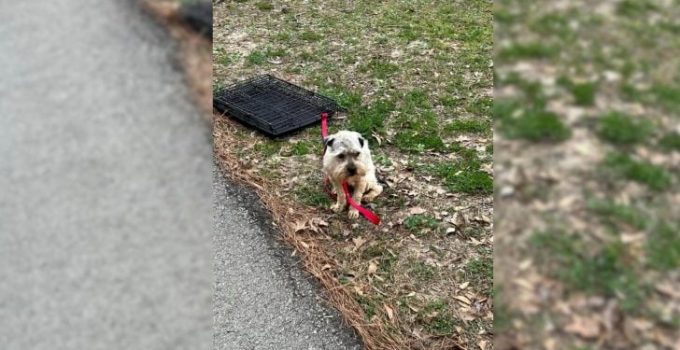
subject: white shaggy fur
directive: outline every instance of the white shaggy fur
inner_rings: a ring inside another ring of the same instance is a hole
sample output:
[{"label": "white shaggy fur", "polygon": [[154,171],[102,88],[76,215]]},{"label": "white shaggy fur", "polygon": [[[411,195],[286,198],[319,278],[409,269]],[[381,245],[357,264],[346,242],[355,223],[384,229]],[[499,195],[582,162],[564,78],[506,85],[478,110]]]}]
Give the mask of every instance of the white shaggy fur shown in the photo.
[{"label": "white shaggy fur", "polygon": [[[362,200],[371,201],[384,190],[377,180],[368,143],[359,133],[344,130],[328,136],[325,140],[326,150],[323,157],[323,171],[329,179],[337,196],[337,202],[330,208],[337,212],[344,210],[347,205],[347,199],[342,188],[342,183],[345,179],[353,189],[352,198],[359,204]],[[351,207],[348,214],[350,218],[356,218],[360,215],[357,210]]]}]

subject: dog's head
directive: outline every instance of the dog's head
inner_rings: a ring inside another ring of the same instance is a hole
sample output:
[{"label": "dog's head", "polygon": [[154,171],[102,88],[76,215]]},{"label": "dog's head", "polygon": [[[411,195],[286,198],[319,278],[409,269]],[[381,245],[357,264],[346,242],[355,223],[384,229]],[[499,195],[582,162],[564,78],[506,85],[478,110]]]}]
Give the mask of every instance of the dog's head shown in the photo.
[{"label": "dog's head", "polygon": [[366,176],[366,165],[364,163],[362,155],[368,152],[368,147],[367,142],[359,133],[350,131],[340,131],[329,136],[323,141],[326,149],[324,156],[324,167],[331,172],[333,177],[337,179],[343,179],[355,176]]}]

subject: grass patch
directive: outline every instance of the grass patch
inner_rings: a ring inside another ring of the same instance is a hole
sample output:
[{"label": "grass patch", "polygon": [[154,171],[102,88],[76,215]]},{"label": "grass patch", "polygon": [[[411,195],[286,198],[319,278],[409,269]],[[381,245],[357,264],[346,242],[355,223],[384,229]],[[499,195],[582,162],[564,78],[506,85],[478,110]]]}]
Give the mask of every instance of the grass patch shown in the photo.
[{"label": "grass patch", "polygon": [[666,271],[674,270],[680,268],[680,237],[678,228],[665,223],[660,225],[654,230],[647,240],[646,249],[648,265],[656,269]]},{"label": "grass patch", "polygon": [[342,87],[334,86],[329,87],[321,87],[319,93],[322,95],[330,98],[336,101],[340,107],[344,108],[350,111],[353,111],[360,107],[362,102],[362,97],[360,93],[346,89]]},{"label": "grass patch", "polygon": [[254,146],[254,150],[259,153],[266,157],[269,157],[280,152],[282,146],[282,142],[261,142],[263,143],[259,143]]},{"label": "grass patch", "polygon": [[656,10],[658,8],[652,2],[645,0],[624,0],[617,4],[616,13],[623,16],[634,17],[644,15],[650,11]]},{"label": "grass patch", "polygon": [[631,267],[625,262],[629,261],[623,245],[619,243],[613,243],[605,246],[592,255],[586,254],[587,250],[583,243],[574,236],[560,231],[552,232],[537,232],[532,237],[532,243],[544,254],[543,258],[557,263],[559,267],[553,272],[554,276],[566,283],[572,290],[619,298],[622,310],[634,313],[644,300],[645,291],[638,281]]},{"label": "grass patch", "polygon": [[647,120],[637,120],[625,114],[618,112],[610,112],[599,119],[597,133],[600,138],[613,144],[622,145],[627,145],[639,143],[648,138],[652,131],[652,126]]},{"label": "grass patch", "polygon": [[426,282],[432,280],[437,274],[437,270],[433,267],[428,265],[421,261],[417,261],[412,264],[412,268],[410,270],[410,275],[417,280],[422,282]]},{"label": "grass patch", "polygon": [[630,206],[619,204],[611,200],[603,200],[593,199],[588,201],[587,205],[588,209],[601,216],[609,225],[616,226],[622,222],[635,228],[641,230],[647,226],[647,217],[640,211]]},{"label": "grass patch", "polygon": [[581,106],[590,106],[594,105],[597,88],[597,84],[593,82],[575,83],[565,77],[561,77],[558,81],[561,85],[568,89],[572,95],[574,99],[575,104]]},{"label": "grass patch", "polygon": [[406,112],[414,111],[416,108],[427,109],[431,108],[431,105],[429,101],[427,92],[422,89],[415,89],[405,94],[402,100],[403,100],[404,105],[402,109]]},{"label": "grass patch", "polygon": [[298,201],[306,205],[316,207],[326,208],[330,206],[331,200],[321,187],[307,184],[302,184],[296,188],[295,192],[295,196]]},{"label": "grass patch", "polygon": [[241,58],[241,54],[239,53],[222,53],[224,52],[217,54],[216,62],[221,65],[225,66],[229,66],[238,62]]},{"label": "grass patch", "polygon": [[489,174],[479,169],[482,166],[476,156],[472,159],[464,159],[455,163],[450,163],[446,162],[434,165],[430,167],[430,171],[442,179],[447,188],[454,192],[459,192],[471,194],[491,194],[493,190],[493,180]]},{"label": "grass patch", "polygon": [[455,325],[454,317],[447,304],[443,300],[439,300],[428,303],[422,311],[429,320],[424,323],[425,328],[429,331],[437,335],[447,335],[453,333]]},{"label": "grass patch", "polygon": [[559,53],[560,49],[555,47],[545,45],[537,42],[527,43],[522,44],[518,43],[512,45],[501,49],[496,56],[496,60],[511,61],[525,59],[547,59],[556,57]]},{"label": "grass patch", "polygon": [[444,130],[455,134],[468,133],[478,134],[485,133],[489,133],[491,130],[491,125],[489,121],[486,120],[469,119],[465,120],[457,120],[450,123],[444,126]]},{"label": "grass patch", "polygon": [[510,138],[526,139],[535,142],[560,142],[568,139],[571,135],[571,131],[567,126],[563,124],[559,117],[554,113],[541,109],[533,108],[525,111],[519,117],[513,118],[501,119],[500,130]]},{"label": "grass patch", "polygon": [[260,1],[255,4],[255,5],[259,10],[264,11],[270,11],[274,8],[273,4],[269,1]]},{"label": "grass patch", "polygon": [[668,188],[671,184],[671,176],[665,169],[644,161],[636,161],[626,154],[618,153],[611,153],[604,159],[604,166],[608,168],[615,174],[624,178],[647,185],[651,189],[659,191]]},{"label": "grass patch", "polygon": [[267,57],[264,51],[253,51],[248,55],[246,57],[246,62],[250,65],[261,65],[266,63],[267,61]]},{"label": "grass patch", "polygon": [[412,153],[419,153],[425,151],[436,151],[443,152],[448,150],[448,149],[439,135],[440,129],[439,123],[433,111],[427,111],[419,114],[413,114],[407,111],[402,113],[397,122],[398,124],[395,129],[400,130],[395,136],[394,143],[401,151]]},{"label": "grass patch", "polygon": [[485,256],[477,259],[471,260],[466,264],[465,269],[468,278],[473,284],[477,290],[488,296],[491,294],[493,279],[493,262],[492,258],[488,256]]},{"label": "grass patch", "polygon": [[305,31],[300,34],[299,38],[302,40],[309,42],[315,42],[320,40],[323,39],[323,35],[317,33],[312,31]]},{"label": "grass patch", "polygon": [[490,97],[482,97],[477,99],[473,99],[466,107],[466,111],[477,116],[488,116],[491,112],[493,105],[493,99]]},{"label": "grass patch", "polygon": [[303,156],[308,154],[311,153],[312,146],[307,142],[305,141],[301,141],[294,144],[291,151],[291,154],[297,156]]},{"label": "grass patch", "polygon": [[373,77],[379,79],[385,79],[398,72],[400,67],[395,64],[379,59],[372,59],[369,63],[365,65],[360,68],[360,72],[370,72]]},{"label": "grass patch", "polygon": [[250,54],[246,56],[246,65],[263,65],[267,63],[268,59],[279,57],[277,58],[283,57],[287,54],[286,50],[282,48],[274,49],[272,48],[268,48],[264,50],[253,50]]},{"label": "grass patch", "polygon": [[[386,116],[387,118],[395,108],[395,104],[390,101],[381,100],[375,102],[369,106],[358,108],[354,113],[350,113],[349,118],[348,126],[351,130],[361,133],[368,141],[373,140],[372,136],[373,132],[382,133],[384,130]],[[354,102],[355,100],[350,101]]]},{"label": "grass patch", "polygon": [[417,235],[424,235],[426,230],[428,231],[435,230],[438,226],[438,221],[434,217],[427,215],[413,215],[406,218],[403,223],[404,227],[410,231]]},{"label": "grass patch", "polygon": [[680,133],[675,132],[671,132],[666,134],[659,140],[659,144],[660,148],[666,151],[680,151]]}]

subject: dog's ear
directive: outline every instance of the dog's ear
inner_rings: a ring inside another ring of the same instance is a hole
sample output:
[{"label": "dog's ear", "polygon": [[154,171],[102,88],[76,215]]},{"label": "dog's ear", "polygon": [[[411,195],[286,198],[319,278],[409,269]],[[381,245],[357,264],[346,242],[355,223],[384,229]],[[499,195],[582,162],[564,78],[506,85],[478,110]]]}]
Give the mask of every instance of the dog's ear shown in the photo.
[{"label": "dog's ear", "polygon": [[363,148],[365,143],[365,139],[363,137],[359,136],[358,138],[361,148]]},{"label": "dog's ear", "polygon": [[326,137],[328,138],[324,139],[324,146],[332,149],[333,143],[335,140],[335,139],[331,137]]}]

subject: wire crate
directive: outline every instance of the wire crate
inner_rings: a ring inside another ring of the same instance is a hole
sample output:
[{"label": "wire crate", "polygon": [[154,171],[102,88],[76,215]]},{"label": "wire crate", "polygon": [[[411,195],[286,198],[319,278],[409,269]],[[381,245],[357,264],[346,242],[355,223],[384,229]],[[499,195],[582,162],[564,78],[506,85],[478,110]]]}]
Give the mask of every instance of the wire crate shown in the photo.
[{"label": "wire crate", "polygon": [[213,105],[215,109],[236,119],[242,123],[255,129],[271,137],[278,137],[293,132],[320,121],[322,112],[327,112],[330,119],[338,111],[344,111],[336,102],[331,99],[313,92],[270,75],[261,75],[216,91],[213,97]]}]

